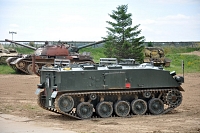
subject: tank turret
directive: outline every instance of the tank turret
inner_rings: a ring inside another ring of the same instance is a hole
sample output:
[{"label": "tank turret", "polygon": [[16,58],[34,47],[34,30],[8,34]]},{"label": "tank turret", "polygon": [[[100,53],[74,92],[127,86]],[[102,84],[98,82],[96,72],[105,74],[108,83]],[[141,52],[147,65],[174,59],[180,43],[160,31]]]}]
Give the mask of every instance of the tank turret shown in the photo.
[{"label": "tank turret", "polygon": [[[51,65],[54,63],[54,59],[69,59],[72,63],[83,64],[85,63],[90,64],[94,64],[93,58],[91,57],[89,52],[78,53],[78,52],[80,49],[94,45],[105,42],[106,41],[100,41],[85,45],[77,47],[70,45],[58,43],[57,45],[49,45],[46,41],[44,46],[37,48],[26,45],[13,41],[6,39],[4,40],[24,47],[34,50],[35,60],[35,66],[36,70],[40,69],[42,66],[47,65]],[[32,60],[31,55],[24,55],[16,59],[11,58],[7,59],[7,64],[8,64],[13,68],[15,68],[15,70],[18,70],[23,72],[27,74],[32,74],[34,73],[32,67]]]}]

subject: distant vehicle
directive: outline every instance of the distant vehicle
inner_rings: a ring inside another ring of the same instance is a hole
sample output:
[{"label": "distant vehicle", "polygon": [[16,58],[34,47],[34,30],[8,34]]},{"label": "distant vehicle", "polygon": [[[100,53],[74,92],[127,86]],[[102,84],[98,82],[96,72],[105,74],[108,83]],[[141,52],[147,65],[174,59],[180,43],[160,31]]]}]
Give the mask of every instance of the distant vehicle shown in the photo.
[{"label": "distant vehicle", "polygon": [[165,51],[161,48],[155,47],[146,47],[144,50],[145,54],[144,61],[142,62],[147,63],[153,62],[155,66],[159,66],[161,65],[167,67],[171,66],[170,65],[171,60],[165,57],[164,52]]},{"label": "distant vehicle", "polygon": [[125,117],[133,115],[140,115],[151,114],[155,115],[164,114],[179,106],[182,102],[182,96],[181,91],[184,91],[181,85],[184,81],[184,77],[180,76],[176,76],[176,73],[167,71],[148,63],[137,65],[135,65],[133,59],[125,59],[122,64],[117,63],[118,61],[114,58],[101,58],[99,64],[83,64],[79,65],[70,63],[70,60],[61,60],[55,59],[54,67],[45,67],[44,65],[40,71],[40,82],[37,86],[36,94],[38,95],[38,104],[41,108],[77,119],[103,118],[112,117]]},{"label": "distant vehicle", "polygon": [[1,43],[0,46],[0,64],[6,64],[6,59],[9,57],[17,57],[18,55],[18,53],[15,49],[11,48],[5,49],[3,45]]},{"label": "distant vehicle", "polygon": [[[37,48],[22,44],[6,39],[4,40],[30,49],[35,50],[34,54],[35,56],[35,68],[37,71],[42,68],[42,66],[46,65],[50,65],[54,64],[54,59],[68,59],[73,63],[81,64],[85,63],[92,64],[94,63],[93,59],[90,54],[90,52],[84,52],[80,54],[78,51],[83,48],[87,47],[101,43],[105,42],[104,41],[100,41],[93,43],[77,47],[75,47],[71,45],[66,44],[62,44],[58,43],[57,45],[48,45],[48,42],[46,42],[44,46]],[[15,69],[15,70],[23,72],[27,74],[34,74],[33,69],[32,63],[32,59],[31,55],[24,55],[17,58],[15,57],[13,58],[11,57],[6,60],[8,65]]]}]

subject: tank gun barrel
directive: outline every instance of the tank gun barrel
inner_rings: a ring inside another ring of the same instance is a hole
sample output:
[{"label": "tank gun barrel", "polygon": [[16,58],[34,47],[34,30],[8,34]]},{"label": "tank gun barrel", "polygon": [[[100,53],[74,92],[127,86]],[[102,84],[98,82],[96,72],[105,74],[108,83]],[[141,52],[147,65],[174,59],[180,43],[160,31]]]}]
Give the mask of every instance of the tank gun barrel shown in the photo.
[{"label": "tank gun barrel", "polygon": [[99,41],[92,43],[81,46],[78,47],[78,51],[79,50],[83,48],[87,47],[98,44],[105,42],[106,42],[106,40],[102,40],[100,41]]},{"label": "tank gun barrel", "polygon": [[8,39],[5,39],[5,41],[13,43],[27,48],[34,50],[38,49],[37,48],[26,45],[19,43],[16,42]]}]

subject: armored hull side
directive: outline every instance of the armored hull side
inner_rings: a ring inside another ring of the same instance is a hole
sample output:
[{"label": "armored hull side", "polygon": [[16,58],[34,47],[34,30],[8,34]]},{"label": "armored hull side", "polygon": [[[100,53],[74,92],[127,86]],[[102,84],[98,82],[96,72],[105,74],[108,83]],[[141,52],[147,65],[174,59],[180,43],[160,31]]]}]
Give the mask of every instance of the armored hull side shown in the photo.
[{"label": "armored hull side", "polygon": [[[153,69],[128,69],[130,70],[122,69],[119,69],[115,70],[101,70],[97,71],[97,70],[75,71],[55,72],[55,74],[56,80],[51,83],[57,84],[58,90],[59,91],[81,91],[94,90],[92,91],[101,90],[108,90],[113,89],[111,90],[124,89],[138,89],[159,88],[177,88],[181,85],[179,85],[170,74],[168,71],[159,70]],[[126,83],[129,83],[130,87],[126,88]]]}]

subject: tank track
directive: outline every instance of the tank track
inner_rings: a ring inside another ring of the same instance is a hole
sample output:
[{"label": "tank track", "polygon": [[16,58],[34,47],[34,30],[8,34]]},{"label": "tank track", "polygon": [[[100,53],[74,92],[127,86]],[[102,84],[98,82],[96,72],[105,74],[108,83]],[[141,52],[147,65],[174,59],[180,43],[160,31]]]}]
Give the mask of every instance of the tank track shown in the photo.
[{"label": "tank track", "polygon": [[[181,100],[176,106],[175,104],[171,105],[170,102],[169,103],[167,99],[166,101],[167,96],[167,92],[168,93],[172,91],[180,91],[176,89],[148,89],[144,90],[138,90],[120,91],[106,91],[88,92],[81,92],[67,93],[63,93],[69,96],[78,96],[76,97],[84,96],[88,96],[92,94],[99,95],[122,95],[126,94],[137,95],[145,92],[149,92],[153,95],[157,93],[160,93],[158,97],[157,98],[158,98],[162,100],[164,104],[168,106],[168,107],[163,110],[159,115],[168,113],[169,112],[180,105],[182,101],[182,94],[181,96]],[[42,108],[49,111],[59,114],[61,114],[67,116],[71,118],[74,118],[79,120],[83,119],[77,115],[77,111],[73,109],[73,110],[67,113],[62,111],[62,110],[57,107],[59,106],[57,106],[54,108],[45,107],[45,105],[42,101],[41,98],[43,94],[41,94],[45,91],[42,91],[38,96],[38,105]],[[91,118],[101,118],[100,116],[93,112],[93,116],[92,114]],[[125,116],[127,117],[131,117],[135,115],[135,114],[132,113],[132,111],[130,111],[129,115]],[[114,113],[109,117],[119,117]],[[58,95],[55,100],[55,104],[56,103],[60,95]],[[151,113],[147,112],[146,111],[145,115],[149,115]],[[152,98],[151,99],[156,97],[152,96]]]},{"label": "tank track", "polygon": [[38,94],[37,103],[41,108],[42,108],[48,111],[58,114],[62,114],[68,116],[72,118],[79,119],[79,117],[77,117],[73,114],[71,113],[73,112],[68,113],[60,112],[56,109],[54,108],[49,108],[45,107],[45,103],[41,100],[45,99],[44,91],[42,91]]},{"label": "tank track", "polygon": [[[23,59],[19,59],[15,64],[17,68],[18,69],[24,73],[30,75],[34,74],[33,73],[33,71],[31,74],[28,70],[28,66],[33,63],[31,62],[33,61],[28,61]],[[39,67],[40,68],[44,65],[46,64],[44,63],[37,63],[37,64]],[[20,61],[22,65],[23,63],[23,66],[21,66],[19,65]]]},{"label": "tank track", "polygon": [[38,94],[37,103],[41,108],[42,108],[48,111],[53,112],[58,114],[62,114],[63,113],[59,113],[56,109],[50,108],[45,107],[45,102],[42,100],[46,100],[45,99],[44,91],[42,91]]},{"label": "tank track", "polygon": [[[12,65],[10,62],[9,66],[11,67],[16,71],[22,72],[26,74],[31,75],[34,73],[32,72],[31,74],[28,70],[28,66],[33,63],[31,62],[33,61],[25,60],[23,58],[19,58],[13,62],[12,61]],[[40,62],[35,64],[39,65],[37,66],[40,68],[46,64],[45,62]]]}]

